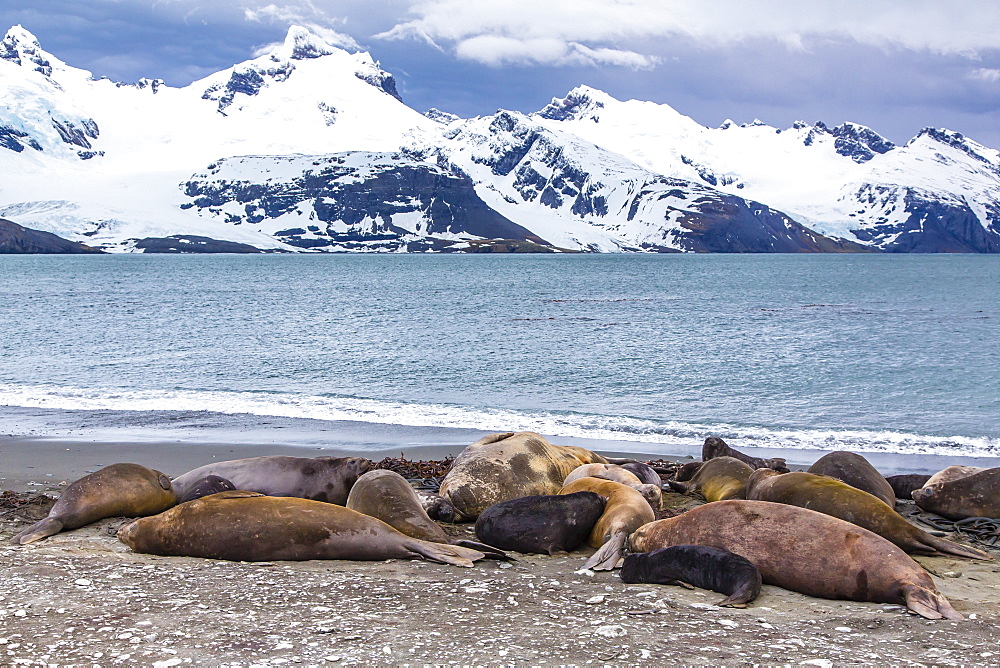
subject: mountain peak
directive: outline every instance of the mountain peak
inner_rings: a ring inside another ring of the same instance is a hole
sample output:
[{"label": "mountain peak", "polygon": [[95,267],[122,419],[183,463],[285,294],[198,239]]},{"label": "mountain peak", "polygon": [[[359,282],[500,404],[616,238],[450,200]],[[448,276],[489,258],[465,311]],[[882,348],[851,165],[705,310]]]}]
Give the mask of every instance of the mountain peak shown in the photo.
[{"label": "mountain peak", "polygon": [[580,85],[571,90],[564,98],[553,98],[549,104],[537,113],[539,117],[560,121],[578,119],[588,116],[596,120],[598,111],[604,107],[606,102],[612,98],[602,91],[584,85]]},{"label": "mountain peak", "polygon": [[36,37],[20,25],[15,25],[9,29],[0,44],[0,60],[5,60],[23,67],[28,67],[46,76],[52,76],[53,65],[62,65],[61,61],[44,51]]},{"label": "mountain peak", "polygon": [[339,47],[331,44],[307,27],[296,25],[291,25],[288,30],[283,44],[275,49],[272,53],[273,57],[295,60],[304,60],[316,58],[342,51]]}]

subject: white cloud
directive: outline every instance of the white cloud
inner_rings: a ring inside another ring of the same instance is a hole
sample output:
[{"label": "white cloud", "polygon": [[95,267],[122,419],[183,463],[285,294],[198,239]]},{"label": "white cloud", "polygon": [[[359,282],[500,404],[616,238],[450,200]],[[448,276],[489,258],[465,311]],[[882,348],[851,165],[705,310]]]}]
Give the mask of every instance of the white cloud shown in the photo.
[{"label": "white cloud", "polygon": [[[270,4],[254,8],[248,7],[243,8],[244,17],[247,21],[276,23],[290,25],[300,25],[308,28],[330,44],[350,49],[359,49],[360,47],[352,37],[328,27],[332,24],[344,23],[344,19],[336,19],[329,16],[312,2],[307,1],[292,5],[280,5]],[[254,57],[270,51],[278,44],[265,44],[254,49]]]},{"label": "white cloud", "polygon": [[488,3],[466,0],[410,0],[410,18],[375,36],[384,39],[418,39],[452,48],[459,57],[495,65],[505,63],[546,63],[557,64],[587,62],[650,68],[656,59],[621,47],[638,40],[678,37],[713,46],[753,39],[771,39],[793,50],[806,50],[814,43],[831,40],[846,41],[882,48],[916,50],[970,57],[984,51],[1000,49],[1000,6],[993,0],[951,0],[947,3],[936,0],[753,0],[545,0],[494,0]]},{"label": "white cloud", "polygon": [[1000,69],[986,68],[977,68],[969,73],[969,78],[986,82],[992,83],[1000,81]]}]

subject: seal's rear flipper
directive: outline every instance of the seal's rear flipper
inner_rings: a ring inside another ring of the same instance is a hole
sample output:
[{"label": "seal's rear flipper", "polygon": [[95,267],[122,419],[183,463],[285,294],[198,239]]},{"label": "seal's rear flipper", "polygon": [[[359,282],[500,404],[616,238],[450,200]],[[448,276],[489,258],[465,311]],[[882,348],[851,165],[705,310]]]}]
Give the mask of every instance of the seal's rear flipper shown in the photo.
[{"label": "seal's rear flipper", "polygon": [[25,545],[48,537],[57,534],[64,528],[63,522],[57,519],[51,518],[45,518],[17,534],[10,540],[14,544]]},{"label": "seal's rear flipper", "polygon": [[485,558],[485,554],[479,551],[455,545],[434,543],[417,539],[412,539],[406,543],[406,547],[418,555],[430,561],[465,567],[473,567],[473,562]]},{"label": "seal's rear flipper", "polygon": [[621,531],[612,535],[585,564],[584,568],[592,570],[613,570],[624,556],[626,540],[629,534],[625,531]]},{"label": "seal's rear flipper", "polygon": [[479,542],[467,540],[457,540],[451,544],[478,551],[484,553],[486,559],[509,561],[516,560],[511,555],[499,549]]},{"label": "seal's rear flipper", "polygon": [[755,576],[750,578],[724,600],[716,604],[721,607],[738,607],[745,608],[748,603],[756,599],[759,594],[762,584],[762,579],[758,570]]},{"label": "seal's rear flipper", "polygon": [[929,590],[918,585],[906,584],[902,589],[906,605],[908,609],[923,617],[930,619],[937,619],[964,620],[963,616],[954,609],[945,597],[938,592]]},{"label": "seal's rear flipper", "polygon": [[993,560],[992,556],[985,552],[972,547],[934,536],[926,532],[920,532],[925,535],[920,536],[921,542],[937,552],[973,559],[984,560]]}]

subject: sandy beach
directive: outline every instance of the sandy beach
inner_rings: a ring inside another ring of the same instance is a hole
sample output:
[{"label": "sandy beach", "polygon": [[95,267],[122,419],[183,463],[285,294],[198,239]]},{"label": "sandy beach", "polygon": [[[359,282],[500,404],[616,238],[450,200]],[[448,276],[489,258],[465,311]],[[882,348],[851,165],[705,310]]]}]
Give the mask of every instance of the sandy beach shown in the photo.
[{"label": "sandy beach", "polygon": [[[829,665],[857,664],[994,665],[1000,662],[1000,561],[978,562],[942,557],[917,557],[965,621],[927,621],[896,605],[820,600],[767,585],[746,610],[715,607],[722,596],[714,592],[653,585],[624,585],[615,574],[581,571],[589,549],[563,557],[521,555],[513,563],[480,562],[471,570],[416,561],[239,563],[133,554],[113,534],[125,520],[113,518],[27,546],[9,546],[9,536],[46,513],[46,500],[0,511],[0,664],[143,665],[563,665],[788,664]],[[319,434],[305,425],[276,420],[273,424],[193,426],[216,419],[204,414],[173,421],[186,425],[164,432],[161,419],[147,429],[114,425],[109,416],[26,411],[8,421],[0,440],[0,489],[18,491],[22,500],[40,494],[55,498],[67,483],[115,461],[136,461],[174,476],[206,462],[279,452],[307,456],[345,451],[374,459],[403,453],[411,459],[429,459],[455,453],[478,437],[475,433],[357,424]],[[471,525],[446,525],[451,533],[471,535]],[[692,503],[690,499],[668,494],[667,504]]]}]

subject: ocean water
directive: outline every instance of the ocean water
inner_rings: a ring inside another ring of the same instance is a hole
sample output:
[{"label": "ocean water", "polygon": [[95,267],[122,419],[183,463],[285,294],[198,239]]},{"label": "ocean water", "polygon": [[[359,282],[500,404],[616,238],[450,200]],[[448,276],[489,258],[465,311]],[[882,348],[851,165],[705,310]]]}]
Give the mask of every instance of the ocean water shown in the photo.
[{"label": "ocean water", "polygon": [[1000,257],[968,255],[345,255],[218,255],[0,256],[0,406],[72,410],[199,411],[503,431],[527,429],[555,436],[647,443],[664,451],[717,434],[736,446],[1000,457]]}]

